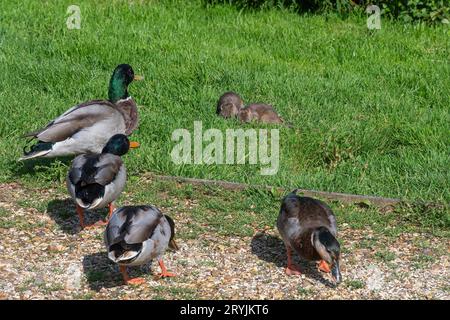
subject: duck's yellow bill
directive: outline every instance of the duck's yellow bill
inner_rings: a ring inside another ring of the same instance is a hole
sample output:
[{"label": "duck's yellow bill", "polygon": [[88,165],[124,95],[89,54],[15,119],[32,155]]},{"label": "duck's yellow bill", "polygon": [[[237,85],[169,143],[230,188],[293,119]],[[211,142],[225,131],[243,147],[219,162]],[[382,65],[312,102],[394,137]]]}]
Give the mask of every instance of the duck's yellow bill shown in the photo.
[{"label": "duck's yellow bill", "polygon": [[144,79],[144,76],[139,75],[135,75],[134,78],[135,81],[139,81]]},{"label": "duck's yellow bill", "polygon": [[140,145],[140,143],[134,141],[130,141],[129,146],[131,148],[138,148]]}]

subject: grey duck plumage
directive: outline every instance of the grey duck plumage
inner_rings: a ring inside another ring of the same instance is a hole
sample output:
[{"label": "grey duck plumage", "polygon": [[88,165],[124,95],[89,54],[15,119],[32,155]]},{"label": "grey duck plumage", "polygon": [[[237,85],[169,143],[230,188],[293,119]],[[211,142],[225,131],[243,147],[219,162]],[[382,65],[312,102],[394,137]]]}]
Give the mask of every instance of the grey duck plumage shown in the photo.
[{"label": "grey duck plumage", "polygon": [[118,133],[130,135],[138,125],[138,116],[136,103],[128,94],[128,85],[134,80],[143,79],[139,76],[135,76],[131,66],[124,64],[117,66],[111,77],[109,88],[109,100],[93,100],[74,106],[48,124],[45,128],[26,134],[25,137],[31,137],[38,140],[35,144],[31,146],[29,151],[24,150],[24,155],[18,160],[23,160],[40,157],[52,157],[76,155],[86,153],[99,153],[110,137]]},{"label": "grey duck plumage", "polygon": [[139,284],[145,281],[140,278],[130,279],[127,274],[126,267],[140,265],[144,264],[156,258],[162,270],[160,276],[165,277],[175,276],[166,270],[162,257],[167,248],[170,247],[175,250],[178,248],[174,240],[175,229],[173,220],[168,216],[163,214],[158,208],[148,205],[141,206],[126,206],[115,210],[106,228],[104,235],[104,239],[108,254],[109,259],[118,264],[126,284]]},{"label": "grey duck plumage", "polygon": [[93,209],[102,208],[109,205],[111,214],[113,210],[113,203],[124,189],[126,181],[126,169],[121,158],[127,152],[130,147],[136,147],[135,143],[130,143],[127,137],[121,134],[118,134],[111,137],[106,145],[100,154],[85,154],[77,156],[73,161],[67,176],[66,182],[67,188],[69,193],[76,203],[77,211],[80,218],[80,224],[84,229],[84,209]]}]

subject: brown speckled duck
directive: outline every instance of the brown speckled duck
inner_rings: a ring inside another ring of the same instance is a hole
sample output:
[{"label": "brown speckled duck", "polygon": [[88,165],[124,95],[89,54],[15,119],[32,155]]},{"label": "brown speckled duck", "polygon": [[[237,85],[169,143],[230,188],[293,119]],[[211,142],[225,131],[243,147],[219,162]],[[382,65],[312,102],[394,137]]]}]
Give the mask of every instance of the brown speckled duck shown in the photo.
[{"label": "brown speckled duck", "polygon": [[340,263],[340,245],[336,238],[337,234],[337,227],[335,217],[330,207],[323,202],[314,198],[298,196],[295,190],[283,199],[277,222],[277,227],[286,247],[288,264],[286,270],[286,274],[291,275],[300,275],[300,270],[298,266],[293,264],[291,255],[293,250],[302,258],[309,261],[320,261],[319,266],[319,270],[325,272],[330,272],[337,285],[341,282]]}]

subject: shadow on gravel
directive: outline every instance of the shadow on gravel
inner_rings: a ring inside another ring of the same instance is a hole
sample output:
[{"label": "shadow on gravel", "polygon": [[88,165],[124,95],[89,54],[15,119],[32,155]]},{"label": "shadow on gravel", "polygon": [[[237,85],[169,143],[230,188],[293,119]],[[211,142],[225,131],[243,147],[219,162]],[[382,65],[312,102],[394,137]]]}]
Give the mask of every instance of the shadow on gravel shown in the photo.
[{"label": "shadow on gravel", "polygon": [[[262,234],[258,234],[253,237],[251,241],[251,250],[258,258],[267,262],[275,264],[277,267],[285,269],[287,265],[287,261],[286,250],[283,241],[278,237],[264,233]],[[322,273],[318,271],[314,262],[308,262],[300,259],[296,253],[293,257],[294,262],[299,266],[305,276],[306,277],[323,284],[328,287],[335,287],[332,281],[325,279]]]},{"label": "shadow on gravel", "polygon": [[90,289],[98,292],[103,288],[110,288],[119,286],[123,284],[122,278],[117,266],[108,259],[106,251],[84,256],[83,261],[83,270],[90,288]]},{"label": "shadow on gravel", "polygon": [[[78,216],[76,212],[75,204],[71,198],[63,199],[55,199],[50,201],[47,207],[47,213],[59,226],[65,233],[74,234],[79,233],[81,229]],[[84,220],[85,218],[85,223],[89,224],[94,223],[105,218],[107,214],[107,209],[101,209],[93,212],[85,210]]]},{"label": "shadow on gravel", "polygon": [[[110,288],[122,286],[125,286],[123,279],[118,266],[108,259],[107,252],[105,251],[84,256],[83,261],[83,270],[90,288],[92,290],[97,292],[104,288]],[[133,278],[136,277],[142,277],[147,278],[151,274],[150,265],[148,264],[139,267],[131,267],[127,268],[129,276]]]}]

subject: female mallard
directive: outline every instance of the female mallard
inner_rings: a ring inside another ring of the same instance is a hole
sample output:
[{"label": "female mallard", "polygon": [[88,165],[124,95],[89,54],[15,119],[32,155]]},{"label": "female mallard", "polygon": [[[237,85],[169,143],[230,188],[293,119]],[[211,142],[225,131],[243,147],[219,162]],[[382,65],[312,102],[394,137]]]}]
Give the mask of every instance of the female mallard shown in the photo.
[{"label": "female mallard", "polygon": [[319,270],[326,272],[331,272],[332,276],[336,283],[341,282],[341,277],[339,264],[340,256],[340,247],[339,243],[336,239],[337,232],[336,219],[331,209],[323,202],[319,200],[307,197],[298,197],[295,190],[283,199],[277,222],[277,227],[286,247],[288,264],[285,272],[289,275],[300,275],[299,267],[292,263],[292,248],[304,259],[311,261],[316,261],[320,260],[319,266]]},{"label": "female mallard", "polygon": [[[109,218],[113,211],[113,203],[118,197],[123,190],[126,182],[126,170],[124,165],[120,156],[126,154],[130,148],[134,148],[139,145],[135,142],[129,142],[128,138],[122,134],[116,134],[110,138],[100,154],[85,154],[77,156],[74,160],[68,174],[66,181],[68,191],[76,203],[76,210],[79,216],[81,228],[87,227],[84,223],[84,209],[95,209],[109,206]],[[101,222],[96,224],[102,224]]]},{"label": "female mallard", "polygon": [[142,76],[135,76],[132,67],[126,64],[120,64],[113,72],[109,85],[109,100],[93,100],[74,106],[63,114],[49,123],[46,127],[40,130],[24,135],[38,139],[37,143],[32,146],[29,151],[24,150],[24,155],[19,160],[29,159],[39,157],[52,157],[74,155],[86,153],[100,153],[103,147],[111,136],[119,133],[129,135],[138,125],[138,117],[136,104],[127,92],[128,85],[134,80],[141,80]]},{"label": "female mallard", "polygon": [[162,259],[162,255],[169,246],[175,250],[179,249],[174,240],[174,222],[169,216],[162,214],[158,208],[146,205],[144,206],[126,206],[115,210],[108,223],[105,232],[104,237],[109,259],[118,264],[124,280],[126,284],[141,284],[146,281],[142,278],[136,278],[130,279],[125,268],[128,266],[142,265],[156,258],[162,271],[160,277],[171,277],[176,275],[167,271]]}]

